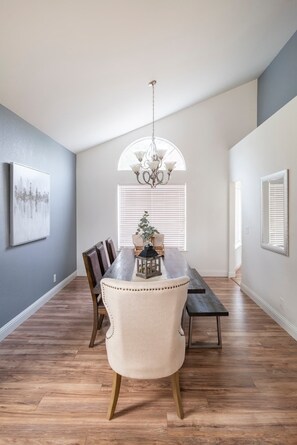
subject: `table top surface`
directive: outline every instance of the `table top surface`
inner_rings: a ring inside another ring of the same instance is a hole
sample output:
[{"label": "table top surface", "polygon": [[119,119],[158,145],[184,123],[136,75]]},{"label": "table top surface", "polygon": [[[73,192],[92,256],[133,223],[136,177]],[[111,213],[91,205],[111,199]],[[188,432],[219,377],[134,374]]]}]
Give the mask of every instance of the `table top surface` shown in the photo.
[{"label": "table top surface", "polygon": [[[188,276],[190,280],[188,289],[188,293],[204,293],[205,289],[204,285],[199,278],[193,271],[188,264],[183,254],[176,248],[165,248],[165,251],[163,260],[165,269],[166,269],[167,279],[177,278],[183,276]],[[104,278],[112,278],[127,281],[132,281],[133,273],[135,265],[135,257],[133,248],[123,248],[119,253],[114,262],[104,275]]]}]

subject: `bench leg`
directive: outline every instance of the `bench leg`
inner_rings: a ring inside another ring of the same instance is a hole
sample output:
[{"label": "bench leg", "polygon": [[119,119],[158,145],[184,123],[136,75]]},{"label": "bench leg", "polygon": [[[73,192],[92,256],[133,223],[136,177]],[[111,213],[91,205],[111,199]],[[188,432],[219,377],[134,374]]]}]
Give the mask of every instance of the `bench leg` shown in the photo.
[{"label": "bench leg", "polygon": [[221,329],[220,316],[216,316],[217,326],[218,343],[218,347],[221,348],[222,348],[222,340]]},{"label": "bench leg", "polygon": [[216,343],[194,343],[193,345],[192,340],[193,320],[193,316],[189,316],[189,322],[188,339],[188,343],[187,345],[188,349],[197,348],[207,348],[222,349],[222,336],[221,329],[220,316],[216,316],[217,332],[217,336],[218,340],[216,345]]},{"label": "bench leg", "polygon": [[189,322],[188,339],[188,348],[191,348],[192,346],[192,335],[193,321],[193,317],[189,316]]}]

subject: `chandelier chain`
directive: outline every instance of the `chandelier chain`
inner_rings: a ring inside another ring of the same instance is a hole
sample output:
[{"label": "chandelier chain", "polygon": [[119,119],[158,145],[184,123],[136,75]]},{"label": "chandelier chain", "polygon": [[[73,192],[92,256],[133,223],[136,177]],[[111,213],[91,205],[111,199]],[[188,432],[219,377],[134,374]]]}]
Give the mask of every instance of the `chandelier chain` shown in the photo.
[{"label": "chandelier chain", "polygon": [[154,123],[154,111],[155,99],[154,88],[156,81],[152,81],[152,112],[152,138],[153,142],[155,138]]}]

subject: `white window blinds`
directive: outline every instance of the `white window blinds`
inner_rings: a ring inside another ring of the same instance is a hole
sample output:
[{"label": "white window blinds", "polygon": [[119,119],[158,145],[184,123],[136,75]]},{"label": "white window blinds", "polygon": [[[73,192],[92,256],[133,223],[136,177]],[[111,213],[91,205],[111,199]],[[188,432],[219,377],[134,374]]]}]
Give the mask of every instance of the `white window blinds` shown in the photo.
[{"label": "white window blinds", "polygon": [[132,236],[136,231],[139,221],[146,209],[149,213],[149,221],[160,233],[164,234],[164,245],[177,247],[181,250],[185,250],[186,238],[186,185],[172,185],[160,186],[155,189],[143,186],[134,186],[118,185],[118,233],[119,247],[125,247],[132,246]]},{"label": "white window blinds", "polygon": [[284,206],[285,202],[284,195],[284,184],[270,183],[269,186],[269,204],[268,208],[269,216],[269,243],[275,246],[284,247],[284,237],[285,217]]},{"label": "white window blinds", "polygon": [[265,248],[288,256],[288,170],[284,170],[262,178],[261,179],[262,187],[261,214],[262,212],[261,225],[261,245]]}]

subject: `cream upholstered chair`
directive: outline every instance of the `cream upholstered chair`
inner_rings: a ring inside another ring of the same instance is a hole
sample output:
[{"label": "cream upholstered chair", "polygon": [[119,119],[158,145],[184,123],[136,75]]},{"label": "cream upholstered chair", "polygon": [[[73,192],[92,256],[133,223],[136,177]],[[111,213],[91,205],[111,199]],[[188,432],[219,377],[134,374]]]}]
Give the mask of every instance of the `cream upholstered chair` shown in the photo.
[{"label": "cream upholstered chair", "polygon": [[114,372],[112,394],[107,416],[109,420],[113,417],[115,410],[119,393],[122,376],[138,379],[156,379],[171,376],[173,393],[178,416],[183,419],[183,411],[181,403],[178,372],[184,362],[185,352],[185,338],[181,326],[181,317],[186,300],[189,277],[182,277],[175,279],[145,282],[129,282],[106,278],[101,280],[102,298],[110,319],[110,327],[106,334],[106,349],[109,363]]}]

